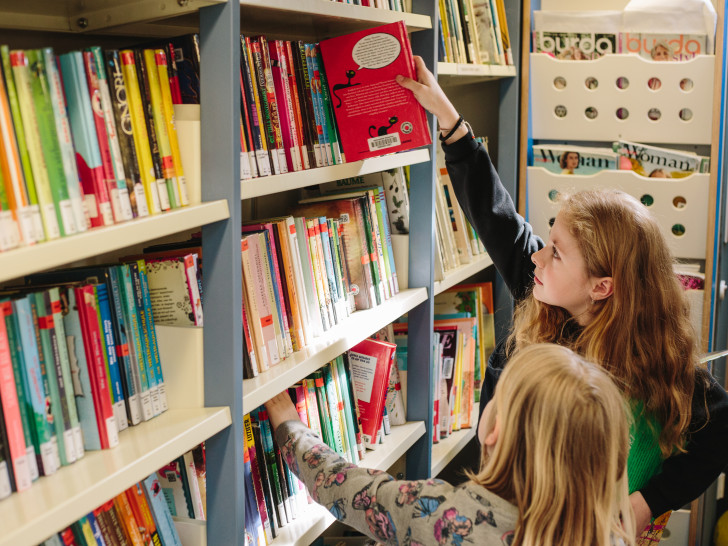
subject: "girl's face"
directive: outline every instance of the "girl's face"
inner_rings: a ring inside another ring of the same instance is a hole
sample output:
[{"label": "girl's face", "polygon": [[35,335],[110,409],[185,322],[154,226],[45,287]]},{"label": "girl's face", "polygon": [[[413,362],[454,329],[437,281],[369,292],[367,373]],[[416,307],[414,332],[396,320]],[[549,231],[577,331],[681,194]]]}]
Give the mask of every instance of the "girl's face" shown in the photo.
[{"label": "girl's face", "polygon": [[539,301],[546,304],[563,308],[575,317],[584,317],[578,319],[581,324],[585,324],[588,318],[593,280],[588,276],[585,261],[575,238],[569,231],[563,216],[558,214],[550,233],[548,244],[544,248],[532,254],[532,261],[536,266],[534,273],[534,283],[533,295]]}]

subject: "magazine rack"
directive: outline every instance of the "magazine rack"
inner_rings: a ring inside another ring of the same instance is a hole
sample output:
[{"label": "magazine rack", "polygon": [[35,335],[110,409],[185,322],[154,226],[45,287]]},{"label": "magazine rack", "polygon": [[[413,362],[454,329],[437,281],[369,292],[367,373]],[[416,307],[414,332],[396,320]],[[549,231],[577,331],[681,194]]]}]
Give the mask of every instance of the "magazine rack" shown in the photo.
[{"label": "magazine rack", "polygon": [[655,62],[634,55],[608,55],[592,61],[575,61],[559,60],[542,53],[530,54],[532,86],[531,100],[532,136],[537,139],[611,141],[621,138],[639,142],[693,144],[711,144],[713,82],[715,57],[711,55],[701,56],[685,62]]},{"label": "magazine rack", "polygon": [[591,189],[612,188],[621,190],[639,199],[646,204],[659,223],[672,252],[677,258],[703,260],[706,254],[707,208],[709,193],[709,174],[695,174],[679,179],[659,179],[643,177],[632,171],[605,170],[590,176],[553,174],[542,167],[528,167],[528,196],[529,212],[528,217],[535,234],[547,240],[551,222],[560,208],[554,192],[565,193]]}]

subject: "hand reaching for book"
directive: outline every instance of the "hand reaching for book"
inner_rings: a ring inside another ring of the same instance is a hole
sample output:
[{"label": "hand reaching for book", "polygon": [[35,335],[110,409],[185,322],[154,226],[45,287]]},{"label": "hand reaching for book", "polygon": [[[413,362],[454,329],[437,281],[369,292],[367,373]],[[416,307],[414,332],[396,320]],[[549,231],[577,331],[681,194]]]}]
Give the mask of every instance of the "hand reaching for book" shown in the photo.
[{"label": "hand reaching for book", "polygon": [[272,427],[274,431],[282,423],[289,420],[300,420],[299,415],[287,391],[283,391],[269,400],[264,404]]},{"label": "hand reaching for book", "polygon": [[[442,132],[447,133],[455,125],[459,118],[458,112],[442,90],[433,74],[427,68],[422,58],[415,55],[414,58],[418,82],[403,76],[397,76],[396,81],[403,87],[413,92],[415,97],[421,105],[438,119],[438,123]],[[447,142],[450,143],[467,134],[467,130],[463,125]]]}]

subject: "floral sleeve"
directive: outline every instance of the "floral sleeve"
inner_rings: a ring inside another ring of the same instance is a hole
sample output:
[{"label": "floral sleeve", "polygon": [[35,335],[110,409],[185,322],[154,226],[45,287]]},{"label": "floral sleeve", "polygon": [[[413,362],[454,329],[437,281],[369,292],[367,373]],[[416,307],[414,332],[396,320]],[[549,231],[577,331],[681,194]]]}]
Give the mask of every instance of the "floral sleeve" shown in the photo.
[{"label": "floral sleeve", "polygon": [[[287,421],[279,426],[276,435],[282,454],[290,468],[306,485],[314,500],[326,507],[337,519],[378,541],[389,544],[405,544],[414,546],[422,542],[460,545],[466,537],[471,540],[478,534],[476,526],[492,528],[494,536],[498,532],[492,504],[478,495],[461,488],[455,488],[439,480],[413,481],[395,480],[385,472],[357,467],[345,460],[323,443],[319,437],[299,421]],[[468,501],[455,503],[457,497],[462,496]]]}]

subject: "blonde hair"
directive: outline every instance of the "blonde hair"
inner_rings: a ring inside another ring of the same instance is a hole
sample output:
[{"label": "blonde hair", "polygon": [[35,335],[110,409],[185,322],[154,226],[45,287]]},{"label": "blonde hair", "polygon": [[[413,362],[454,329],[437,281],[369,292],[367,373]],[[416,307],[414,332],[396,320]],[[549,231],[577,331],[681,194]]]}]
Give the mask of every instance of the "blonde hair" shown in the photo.
[{"label": "blonde hair", "polygon": [[689,319],[689,307],[673,269],[673,258],[656,221],[639,201],[619,190],[582,191],[565,198],[559,214],[579,246],[589,277],[612,277],[613,293],[605,299],[594,302],[590,310],[592,320],[575,336],[570,336],[566,324],[575,320],[563,309],[539,302],[530,294],[516,308],[510,346],[517,350],[531,343],[554,342],[564,345],[605,368],[616,380],[627,397],[642,402],[647,415],[654,417],[660,426],[659,443],[664,458],[682,450],[691,416],[691,403],[695,384],[698,356],[695,334]]},{"label": "blonde hair", "polygon": [[512,546],[552,546],[568,544],[587,546],[610,546],[615,538],[622,538],[627,545],[634,544],[634,518],[628,498],[626,469],[629,444],[629,426],[627,409],[620,392],[606,373],[568,349],[554,344],[536,344],[517,352],[504,371],[496,387],[493,403],[500,433],[491,453],[484,444],[479,473],[469,475],[471,480],[516,505],[520,511]]}]

